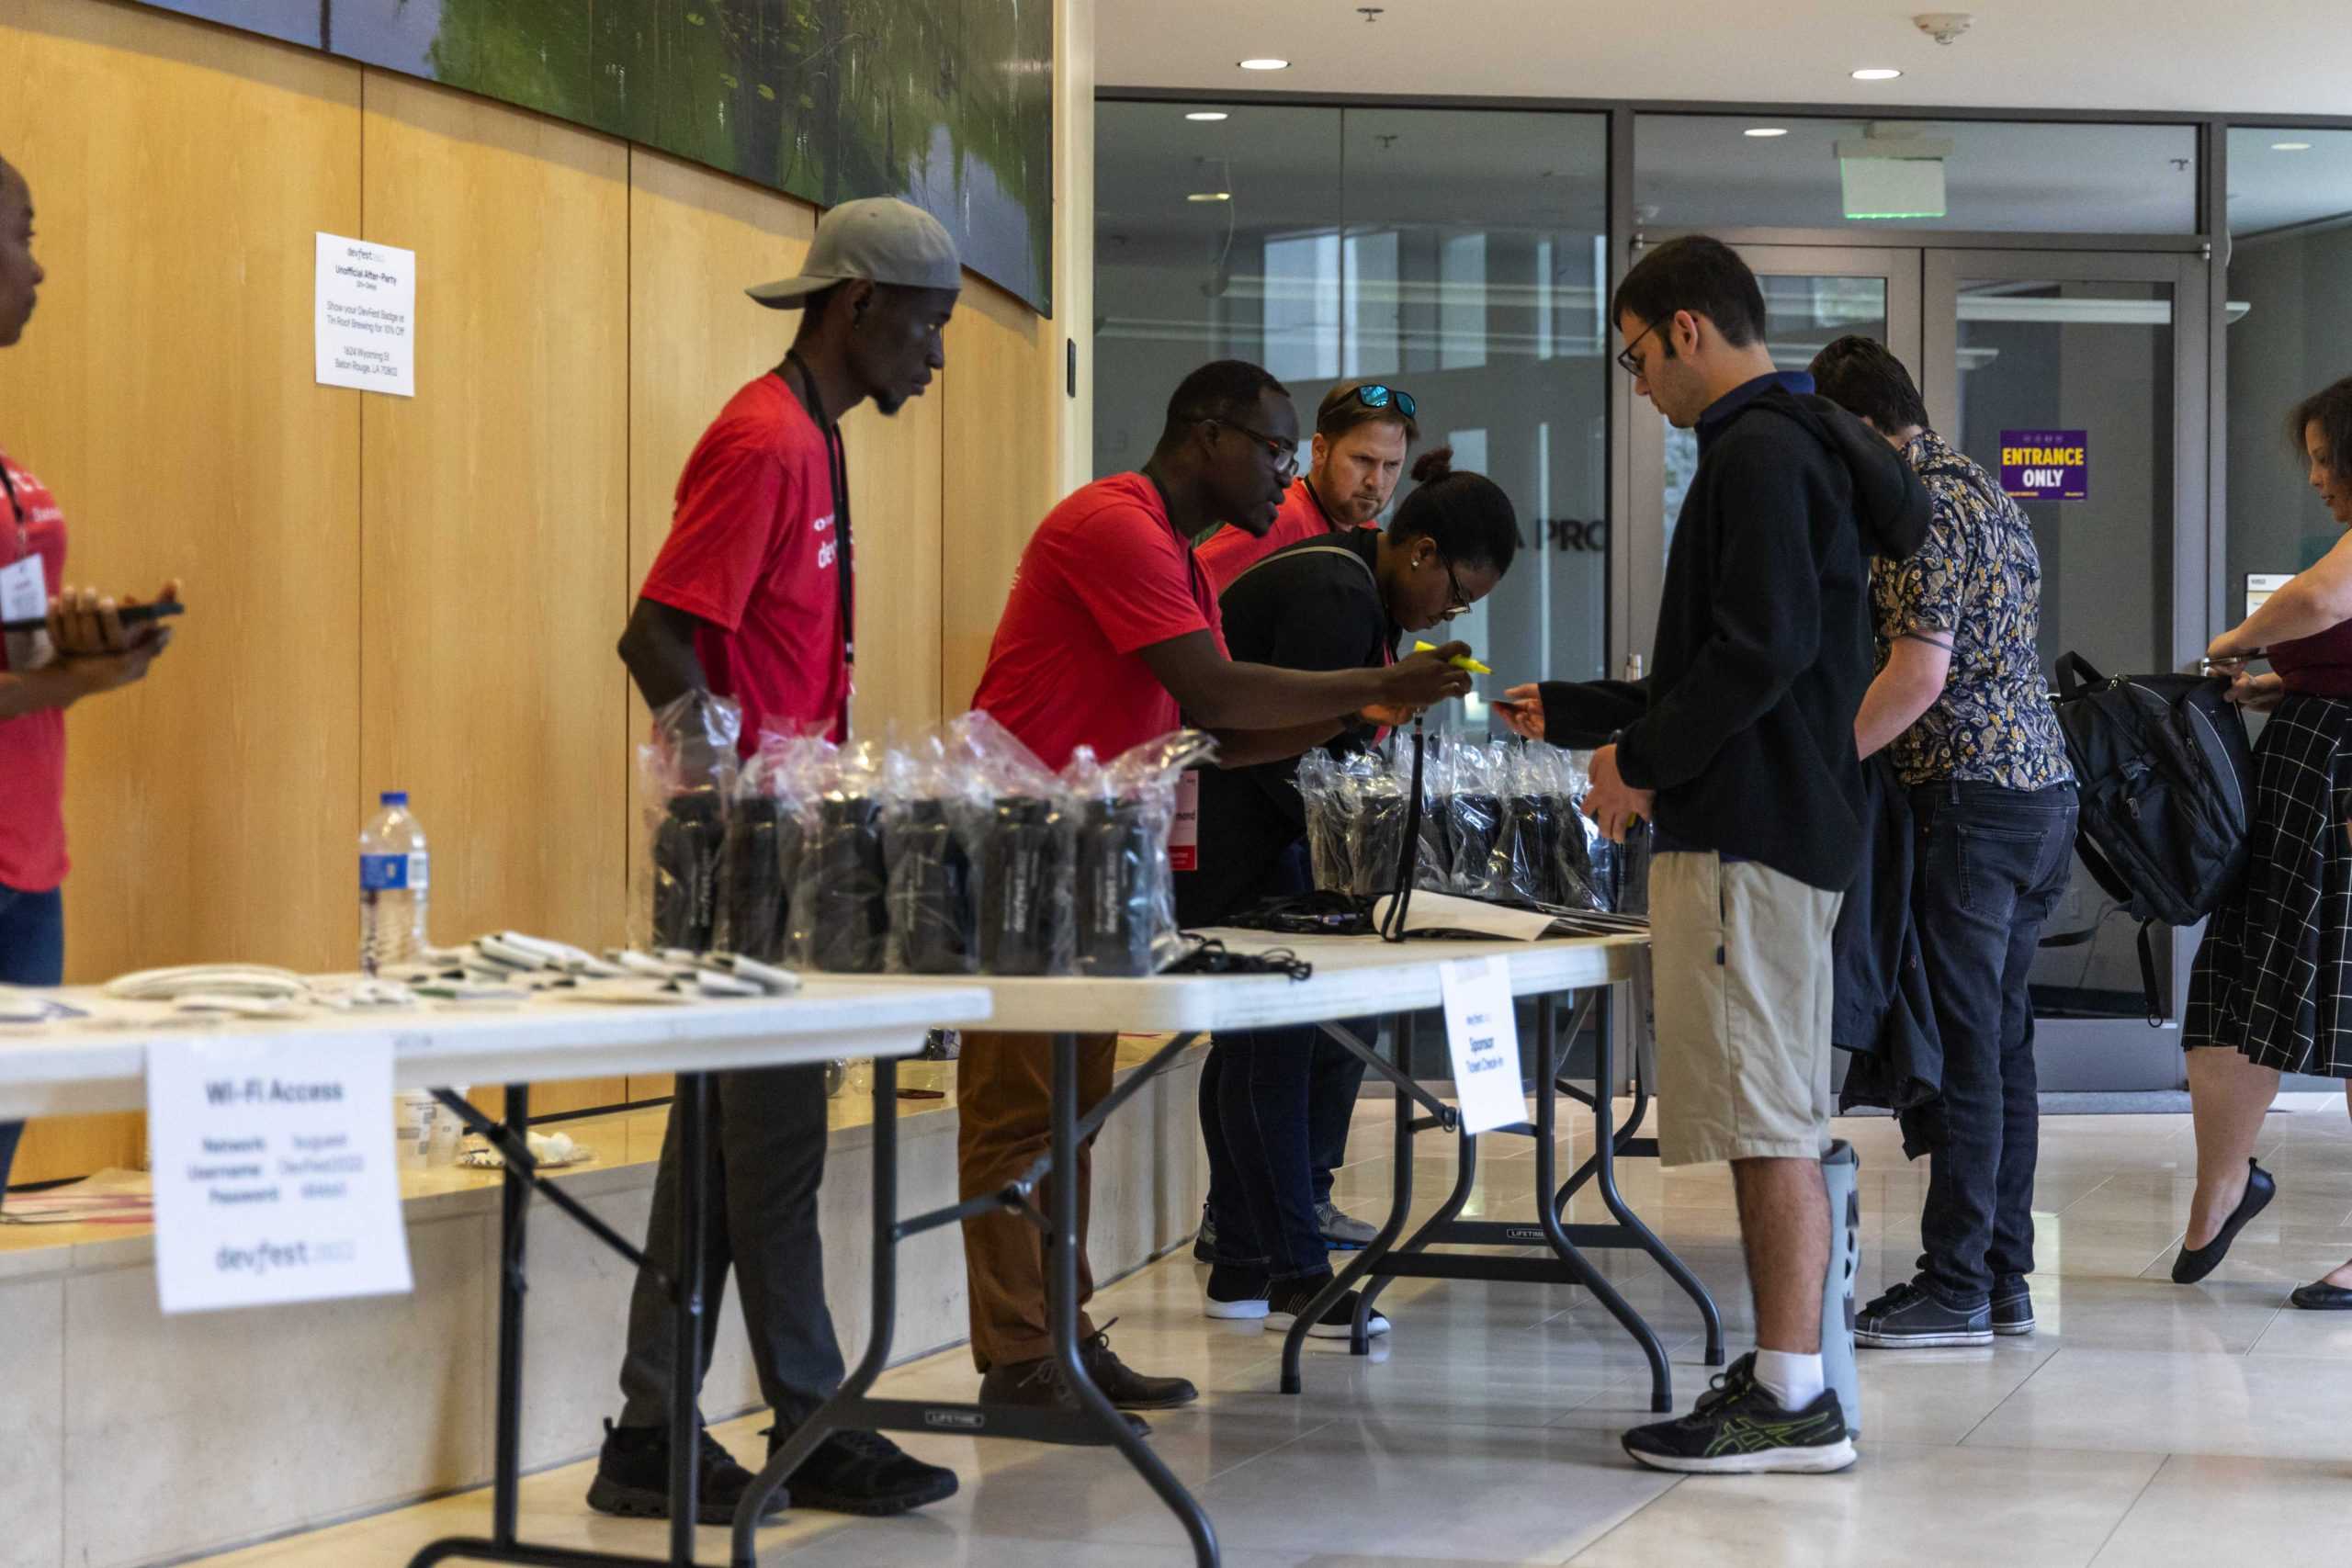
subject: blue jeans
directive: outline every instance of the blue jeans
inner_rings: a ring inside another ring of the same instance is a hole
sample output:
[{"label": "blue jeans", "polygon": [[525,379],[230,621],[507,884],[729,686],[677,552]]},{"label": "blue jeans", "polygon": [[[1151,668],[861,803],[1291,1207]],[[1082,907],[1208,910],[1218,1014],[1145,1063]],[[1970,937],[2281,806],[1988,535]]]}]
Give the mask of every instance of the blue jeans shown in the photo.
[{"label": "blue jeans", "polygon": [[1220,1263],[1261,1269],[1279,1280],[1329,1272],[1329,1254],[1317,1224],[1310,1151],[1311,1088],[1320,1031],[1309,1026],[1216,1034],[1203,1075],[1201,1111],[1211,1171],[1209,1205]]},{"label": "blue jeans", "polygon": [[[63,922],[61,892],[24,893],[0,885],[0,984],[49,987],[62,983],[63,965]],[[24,1123],[0,1121],[0,1190],[4,1190]]]},{"label": "blue jeans", "polygon": [[2025,792],[1979,783],[1942,783],[1912,790],[1919,851],[1913,907],[1944,1052],[1941,1143],[1931,1151],[1929,1182],[1922,1217],[1922,1272],[1929,1291],[1950,1306],[1965,1309],[1987,1303],[1996,1280],[2030,1274],[2034,1267],[2032,1203],[2038,1152],[2038,1089],[2029,977],[2044,922],[2069,884],[2076,820],[2076,795],[2072,784]]}]

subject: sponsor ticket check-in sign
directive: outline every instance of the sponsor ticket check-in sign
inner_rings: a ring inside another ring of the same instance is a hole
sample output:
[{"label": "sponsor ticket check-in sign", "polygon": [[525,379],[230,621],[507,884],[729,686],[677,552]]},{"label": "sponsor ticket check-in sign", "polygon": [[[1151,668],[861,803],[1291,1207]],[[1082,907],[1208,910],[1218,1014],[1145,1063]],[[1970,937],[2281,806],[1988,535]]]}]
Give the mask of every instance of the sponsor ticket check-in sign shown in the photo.
[{"label": "sponsor ticket check-in sign", "polygon": [[161,1310],[168,1314],[408,1292],[413,1286],[392,1135],[392,1045],[389,1040],[352,1041],[323,1051],[316,1041],[197,1040],[157,1042],[146,1060]]},{"label": "sponsor ticket check-in sign", "polygon": [[2000,477],[2003,491],[2013,499],[2037,501],[2080,501],[2087,498],[2087,449],[2086,430],[2006,430],[2001,433]]}]

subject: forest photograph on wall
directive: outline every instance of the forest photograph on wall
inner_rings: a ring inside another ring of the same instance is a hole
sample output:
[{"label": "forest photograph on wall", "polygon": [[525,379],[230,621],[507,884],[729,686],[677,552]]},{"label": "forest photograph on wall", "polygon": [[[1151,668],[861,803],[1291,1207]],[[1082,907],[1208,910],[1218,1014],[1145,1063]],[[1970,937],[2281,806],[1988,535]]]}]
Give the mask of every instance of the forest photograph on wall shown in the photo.
[{"label": "forest photograph on wall", "polygon": [[147,4],[503,100],[755,180],[824,207],[874,194],[906,197],[938,216],[956,239],[965,265],[1045,312],[1049,310],[1052,224],[1053,0],[141,0]]}]

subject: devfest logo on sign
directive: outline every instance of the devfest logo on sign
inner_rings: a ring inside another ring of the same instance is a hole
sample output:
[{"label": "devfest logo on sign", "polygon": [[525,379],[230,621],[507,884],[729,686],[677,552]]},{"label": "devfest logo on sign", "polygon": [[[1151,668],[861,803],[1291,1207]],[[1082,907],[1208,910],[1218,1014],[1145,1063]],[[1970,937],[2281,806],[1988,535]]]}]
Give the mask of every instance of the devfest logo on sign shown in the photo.
[{"label": "devfest logo on sign", "polygon": [[2001,488],[2012,499],[2032,501],[2080,501],[2087,498],[2087,456],[2086,431],[2018,430],[2001,432]]}]

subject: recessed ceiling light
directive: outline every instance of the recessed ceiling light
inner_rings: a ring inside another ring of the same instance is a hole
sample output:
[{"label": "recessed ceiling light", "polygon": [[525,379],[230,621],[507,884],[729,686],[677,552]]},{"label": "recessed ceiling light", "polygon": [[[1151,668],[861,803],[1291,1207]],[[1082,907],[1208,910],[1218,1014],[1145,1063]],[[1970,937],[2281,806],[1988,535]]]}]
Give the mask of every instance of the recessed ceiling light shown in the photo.
[{"label": "recessed ceiling light", "polygon": [[1747,137],[1763,139],[1782,137],[1788,133],[1785,128],[1764,127],[1753,127],[1746,130],[1744,133]]},{"label": "recessed ceiling light", "polygon": [[1239,69],[1255,71],[1276,71],[1289,68],[1290,62],[1286,60],[1272,58],[1255,58],[1238,61]]},{"label": "recessed ceiling light", "polygon": [[1859,81],[1874,82],[1892,80],[1901,76],[1903,72],[1893,68],[1864,68],[1856,70],[1851,73],[1852,79]]},{"label": "recessed ceiling light", "polygon": [[2271,144],[2271,150],[2280,152],[2300,152],[2311,150],[2312,144],[2305,141],[2282,141]]},{"label": "recessed ceiling light", "polygon": [[1189,194],[1186,198],[1188,202],[1200,203],[1224,202],[1231,199],[1229,192],[1203,192]]},{"label": "recessed ceiling light", "polygon": [[1184,117],[1188,121],[1207,122],[1223,121],[1228,118],[1227,111],[1197,111],[1187,113]]}]

